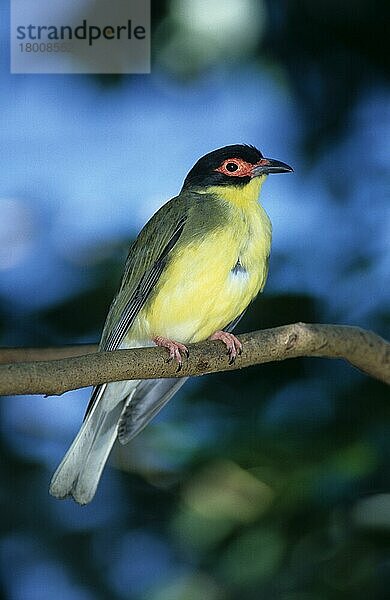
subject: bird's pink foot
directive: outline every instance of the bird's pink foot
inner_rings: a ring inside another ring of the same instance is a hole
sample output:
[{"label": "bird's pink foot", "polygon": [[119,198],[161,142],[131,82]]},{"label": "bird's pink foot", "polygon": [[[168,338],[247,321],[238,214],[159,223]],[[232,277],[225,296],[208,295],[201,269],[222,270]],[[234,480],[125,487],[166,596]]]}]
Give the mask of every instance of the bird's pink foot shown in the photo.
[{"label": "bird's pink foot", "polygon": [[227,353],[229,357],[229,364],[233,364],[235,362],[237,355],[241,355],[242,351],[242,344],[236,336],[231,333],[223,331],[217,331],[208,339],[213,340],[219,340],[223,342],[227,348]]},{"label": "bird's pink foot", "polygon": [[173,340],[161,336],[157,336],[152,339],[157,346],[165,348],[168,350],[169,354],[168,362],[175,360],[178,364],[177,371],[180,371],[182,367],[182,353],[189,357],[189,351],[185,345]]}]

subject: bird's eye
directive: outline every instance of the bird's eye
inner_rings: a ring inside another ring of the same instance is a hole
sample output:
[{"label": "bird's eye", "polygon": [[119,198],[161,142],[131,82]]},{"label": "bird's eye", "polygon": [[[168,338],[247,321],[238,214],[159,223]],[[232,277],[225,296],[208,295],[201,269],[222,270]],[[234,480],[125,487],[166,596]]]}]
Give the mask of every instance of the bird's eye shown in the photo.
[{"label": "bird's eye", "polygon": [[237,158],[230,158],[232,159],[227,159],[215,170],[225,175],[235,177],[235,178],[249,176],[253,165],[241,159]]},{"label": "bird's eye", "polygon": [[237,164],[233,162],[228,162],[226,165],[226,170],[230,171],[228,172],[233,172],[237,170],[239,168]]}]

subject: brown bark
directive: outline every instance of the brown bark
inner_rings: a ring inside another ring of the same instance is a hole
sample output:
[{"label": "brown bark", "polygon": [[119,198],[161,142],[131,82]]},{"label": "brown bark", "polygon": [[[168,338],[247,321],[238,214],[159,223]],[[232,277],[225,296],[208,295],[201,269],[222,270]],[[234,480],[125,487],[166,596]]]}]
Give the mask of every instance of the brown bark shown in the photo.
[{"label": "brown bark", "polygon": [[176,372],[176,364],[167,362],[165,350],[160,348],[140,348],[110,352],[95,352],[97,347],[93,345],[38,349],[0,349],[0,395],[36,394],[57,395],[73,389],[117,380],[196,376],[208,373],[233,370],[264,363],[298,357],[320,357],[344,359],[365,373],[386,383],[390,384],[390,344],[374,333],[357,327],[347,326],[298,323],[275,328],[238,335],[243,345],[243,354],[230,366],[222,342],[208,341],[188,345],[190,356],[188,360],[184,358],[182,371]]}]

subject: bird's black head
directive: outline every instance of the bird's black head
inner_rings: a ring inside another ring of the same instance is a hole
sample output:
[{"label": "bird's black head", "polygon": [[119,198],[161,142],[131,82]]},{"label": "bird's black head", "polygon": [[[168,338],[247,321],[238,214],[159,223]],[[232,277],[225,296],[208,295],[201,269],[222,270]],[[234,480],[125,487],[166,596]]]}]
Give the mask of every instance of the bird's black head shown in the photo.
[{"label": "bird's black head", "polygon": [[260,151],[253,146],[238,144],[236,145],[230,145],[213,151],[200,158],[188,174],[183,185],[183,189],[190,188],[203,188],[211,186],[236,186],[240,187],[244,186],[248,183],[255,177],[272,173],[290,172],[294,170],[284,163],[273,159],[264,158]]}]

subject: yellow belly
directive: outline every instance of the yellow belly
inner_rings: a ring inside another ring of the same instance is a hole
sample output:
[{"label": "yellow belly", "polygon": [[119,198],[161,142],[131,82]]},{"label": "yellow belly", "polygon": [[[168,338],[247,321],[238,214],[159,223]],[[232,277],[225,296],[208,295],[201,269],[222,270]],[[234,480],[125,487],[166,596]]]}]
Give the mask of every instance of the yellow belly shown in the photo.
[{"label": "yellow belly", "polygon": [[[207,338],[216,331],[225,327],[240,314],[263,287],[267,273],[267,266],[271,237],[271,229],[268,217],[260,205],[255,204],[250,212],[235,208],[230,226],[212,232],[204,239],[197,239],[171,254],[171,259],[161,277],[154,293],[140,312],[129,332],[128,339],[150,339],[158,335],[186,343],[199,341]],[[232,271],[238,260],[241,268]]]}]

